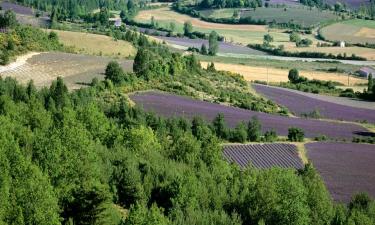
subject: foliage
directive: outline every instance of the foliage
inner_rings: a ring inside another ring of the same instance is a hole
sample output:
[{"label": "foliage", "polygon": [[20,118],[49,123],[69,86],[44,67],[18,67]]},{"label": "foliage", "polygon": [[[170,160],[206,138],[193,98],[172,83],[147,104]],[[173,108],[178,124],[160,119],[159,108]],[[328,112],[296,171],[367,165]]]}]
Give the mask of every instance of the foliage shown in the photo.
[{"label": "foliage", "polygon": [[260,140],[261,132],[261,124],[258,118],[254,116],[254,118],[253,116],[249,122],[248,121],[247,132],[249,141],[258,141]]},{"label": "foliage", "polygon": [[292,69],[289,71],[288,78],[291,83],[298,83],[300,79],[299,72],[297,69]]},{"label": "foliage", "polygon": [[288,140],[294,142],[303,142],[304,140],[304,131],[302,129],[294,127],[292,127],[288,129]]},{"label": "foliage", "polygon": [[28,26],[17,25],[10,32],[6,33],[0,33],[0,40],[4,40],[0,44],[0,57],[2,60],[0,63],[4,65],[10,62],[13,57],[17,55],[25,53],[28,51],[40,51],[63,50],[68,50],[59,43],[58,38],[54,32],[47,33],[39,29]]},{"label": "foliage", "polygon": [[215,56],[217,53],[219,49],[218,38],[218,34],[214,31],[212,31],[209,36],[209,43],[208,54],[212,56]]}]

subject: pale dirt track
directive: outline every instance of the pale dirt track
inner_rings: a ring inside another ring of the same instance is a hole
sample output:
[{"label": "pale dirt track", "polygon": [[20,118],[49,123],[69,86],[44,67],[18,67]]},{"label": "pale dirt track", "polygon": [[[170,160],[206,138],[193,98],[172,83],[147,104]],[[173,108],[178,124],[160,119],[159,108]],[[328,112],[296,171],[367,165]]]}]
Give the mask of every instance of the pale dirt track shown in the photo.
[{"label": "pale dirt track", "polygon": [[[217,70],[221,70],[228,71],[240,74],[244,77],[245,80],[250,81],[255,81],[255,80],[267,82],[267,73],[268,75],[268,82],[284,82],[288,81],[288,70],[271,68],[259,67],[255,67],[243,65],[230,64],[220,63],[214,63]],[[310,71],[300,71],[300,75],[307,77],[309,79],[315,79],[329,81],[334,81],[339,82],[345,85],[349,84],[348,83],[348,76],[344,74],[340,74],[324,72]],[[350,85],[353,85],[367,83],[367,80],[353,77],[350,77],[349,80]],[[207,66],[207,62],[202,62],[202,66],[205,67]]]}]

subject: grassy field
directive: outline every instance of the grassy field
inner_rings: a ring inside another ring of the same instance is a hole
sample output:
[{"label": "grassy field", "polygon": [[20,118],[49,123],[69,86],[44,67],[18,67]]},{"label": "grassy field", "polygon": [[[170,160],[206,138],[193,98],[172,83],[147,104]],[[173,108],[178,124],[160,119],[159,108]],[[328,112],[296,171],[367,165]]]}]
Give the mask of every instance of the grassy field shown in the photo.
[{"label": "grassy field", "polygon": [[106,36],[87,33],[73,32],[67,31],[53,30],[57,32],[60,40],[63,44],[69,46],[73,46],[76,52],[84,54],[95,55],[100,55],[114,57],[124,58],[134,56],[137,50],[128,42],[120,40],[116,41],[110,37]]},{"label": "grassy field", "polygon": [[235,64],[251,66],[256,67],[264,67],[280,69],[289,70],[293,68],[297,68],[299,70],[313,71],[322,72],[332,70],[336,68],[345,73],[353,73],[359,70],[360,66],[338,63],[340,62],[316,62],[294,61],[284,61],[271,59],[253,58],[252,59],[240,58],[227,57],[215,56],[216,57],[198,55],[198,58],[202,61],[210,61],[229,64]]},{"label": "grassy field", "polygon": [[[229,71],[233,72],[238,73],[244,76],[245,80],[250,81],[255,81],[255,80],[275,83],[280,82],[284,82],[288,81],[288,74],[289,70],[285,69],[281,69],[273,68],[251,66],[234,64],[220,63],[215,63],[215,68],[219,70]],[[348,85],[348,75],[344,74],[319,71],[310,71],[302,70],[299,74],[310,79],[315,79],[329,81],[334,81],[339,82],[345,85]],[[349,77],[349,85],[354,86],[366,83],[367,80],[354,77]],[[207,62],[202,62],[202,66],[205,67],[207,66]]]},{"label": "grassy field", "polygon": [[341,40],[351,43],[370,43],[375,44],[375,21],[355,19],[333,24],[323,28],[321,31],[322,35],[328,40],[334,41]]},{"label": "grassy field", "polygon": [[268,22],[276,21],[278,23],[285,23],[292,22],[301,25],[305,27],[316,25],[322,22],[325,22],[335,20],[339,18],[338,16],[329,11],[324,11],[313,8],[314,9],[310,9],[306,7],[301,6],[299,7],[275,8],[257,8],[256,10],[250,9],[229,9],[207,10],[201,11],[205,16],[215,18],[231,18],[235,10],[239,11],[240,17],[244,18],[249,16],[253,19],[258,20],[264,20]]},{"label": "grassy field", "polygon": [[225,36],[228,41],[232,41],[238,43],[246,44],[251,43],[263,43],[263,36],[269,32],[274,38],[278,42],[285,42],[289,40],[289,36],[275,29],[269,30],[267,26],[261,25],[236,25],[213,23],[203,21],[197,18],[194,18],[187,15],[177,13],[171,10],[167,7],[157,9],[140,11],[138,15],[134,19],[139,22],[150,23],[152,15],[158,23],[160,27],[169,28],[170,22],[174,22],[176,25],[176,32],[183,33],[183,24],[187,21],[191,21],[193,25],[194,31],[198,31],[208,33],[214,30],[220,34],[220,35]]}]

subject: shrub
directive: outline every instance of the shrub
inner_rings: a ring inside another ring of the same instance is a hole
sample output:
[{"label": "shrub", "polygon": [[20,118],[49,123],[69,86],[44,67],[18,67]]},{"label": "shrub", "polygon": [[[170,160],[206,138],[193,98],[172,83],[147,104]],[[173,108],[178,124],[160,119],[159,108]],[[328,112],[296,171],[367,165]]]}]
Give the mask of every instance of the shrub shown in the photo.
[{"label": "shrub", "polygon": [[277,141],[277,135],[275,130],[269,130],[271,131],[266,131],[264,135],[264,141],[267,142],[272,142]]},{"label": "shrub", "polygon": [[299,72],[298,70],[294,68],[295,69],[292,69],[289,71],[288,78],[291,83],[298,83],[299,81]]},{"label": "shrub", "polygon": [[292,127],[288,129],[288,140],[294,142],[303,142],[304,140],[304,131],[300,128]]}]

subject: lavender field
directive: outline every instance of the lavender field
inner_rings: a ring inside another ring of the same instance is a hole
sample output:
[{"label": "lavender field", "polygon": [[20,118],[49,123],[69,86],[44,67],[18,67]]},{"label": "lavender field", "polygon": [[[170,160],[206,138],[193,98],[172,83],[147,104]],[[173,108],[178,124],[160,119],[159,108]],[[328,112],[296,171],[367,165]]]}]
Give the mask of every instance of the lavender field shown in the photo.
[{"label": "lavender field", "polygon": [[375,145],[347,143],[321,143],[311,143],[306,145],[308,157],[321,175],[334,200],[342,202],[349,202],[352,195],[361,192],[366,192],[373,197],[375,197],[375,149]]},{"label": "lavender field", "polygon": [[[242,54],[261,55],[267,55],[267,53],[253,49],[249,48],[245,46],[238,45],[224,42],[219,42],[219,52],[222,53]],[[158,38],[167,42],[173,45],[177,45],[185,47],[194,47],[200,49],[203,43],[204,44],[208,47],[208,40],[200,39],[194,39],[184,38],[174,37],[158,36]]]},{"label": "lavender field", "polygon": [[34,15],[33,10],[31,8],[19,5],[14,3],[8,2],[4,1],[6,2],[0,2],[0,6],[1,6],[3,10],[11,10],[18,14],[27,15]]},{"label": "lavender field", "polygon": [[330,119],[350,121],[361,121],[365,120],[371,123],[375,123],[375,110],[365,109],[347,106],[340,104],[336,104],[331,102],[315,99],[298,93],[290,91],[287,89],[278,88],[262,85],[253,84],[253,86],[256,91],[266,97],[270,99],[278,104],[286,107],[297,116],[301,116],[303,114],[307,114],[313,112],[314,110],[318,110],[322,118],[326,118]]},{"label": "lavender field", "polygon": [[293,126],[298,127],[303,129],[306,137],[316,137],[321,135],[325,135],[328,137],[339,139],[352,139],[352,137],[359,134],[364,135],[368,135],[372,134],[366,129],[360,126],[352,124],[330,122],[299,118],[294,118],[251,111],[202,101],[194,100],[190,98],[152,91],[135,94],[129,97],[138,105],[144,108],[144,110],[154,112],[160,115],[168,117],[181,116],[188,118],[191,118],[195,116],[200,116],[208,121],[212,121],[216,117],[218,113],[222,113],[225,117],[227,124],[231,127],[233,127],[241,121],[248,121],[253,116],[257,116],[261,122],[263,131],[264,132],[268,130],[275,129],[278,135],[286,136],[288,132],[288,128]]},{"label": "lavender field", "polygon": [[272,144],[257,144],[235,145],[226,145],[223,152],[225,159],[229,161],[238,164],[242,169],[250,165],[254,166],[255,168],[264,169],[274,167],[303,169],[303,164],[300,158],[299,158],[296,146],[291,144],[285,144],[276,143]]}]

